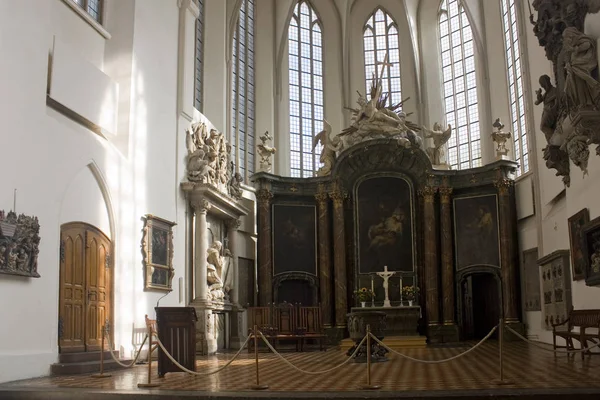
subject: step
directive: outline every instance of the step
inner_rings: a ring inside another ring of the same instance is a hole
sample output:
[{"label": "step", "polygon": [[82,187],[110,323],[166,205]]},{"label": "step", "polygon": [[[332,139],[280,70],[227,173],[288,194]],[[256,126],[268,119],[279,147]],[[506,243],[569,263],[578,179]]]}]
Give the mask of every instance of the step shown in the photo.
[{"label": "step", "polygon": [[[100,361],[100,351],[94,351],[90,352],[59,353],[59,363],[63,364],[72,363],[76,363],[92,361]],[[107,360],[111,359],[110,351],[104,351],[104,359]]]},{"label": "step", "polygon": [[[100,361],[84,361],[86,362],[68,363],[56,363],[51,365],[51,371],[52,375],[70,375],[75,374],[96,373],[100,373]],[[104,371],[123,368],[111,358],[104,360]],[[131,360],[120,360],[121,362],[126,364],[131,363]]]},{"label": "step", "polygon": [[[392,349],[422,348],[426,348],[427,344],[426,342],[427,338],[424,336],[395,336],[393,337],[387,337],[383,339],[383,343]],[[349,349],[355,344],[353,340],[346,338],[341,341],[340,346],[342,351],[345,352]]]}]

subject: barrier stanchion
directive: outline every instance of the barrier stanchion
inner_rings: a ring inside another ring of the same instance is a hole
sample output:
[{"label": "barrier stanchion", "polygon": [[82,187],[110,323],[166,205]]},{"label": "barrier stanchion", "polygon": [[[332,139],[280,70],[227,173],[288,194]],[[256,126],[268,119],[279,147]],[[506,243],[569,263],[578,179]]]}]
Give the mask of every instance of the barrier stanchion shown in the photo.
[{"label": "barrier stanchion", "polygon": [[504,320],[502,317],[499,322],[499,367],[500,379],[495,381],[495,384],[500,385],[509,385],[513,383],[504,379],[504,362],[503,358],[504,336],[504,331],[505,329],[504,324]]},{"label": "barrier stanchion", "polygon": [[366,385],[361,386],[361,389],[370,390],[376,390],[382,387],[378,385],[372,385],[371,382],[371,336],[370,325],[367,325],[366,330],[366,346],[367,350],[366,354],[367,358],[367,380]]},{"label": "barrier stanchion", "polygon": [[259,372],[258,350],[258,330],[257,325],[254,325],[253,335],[254,335],[255,356],[256,372],[256,384],[251,386],[251,389],[256,390],[263,390],[268,389],[269,385],[260,385]]},{"label": "barrier stanchion", "polygon": [[151,326],[147,326],[148,332],[148,374],[147,383],[138,383],[138,388],[151,388],[160,386],[160,383],[154,383],[151,381],[152,373],[152,342],[153,334]]},{"label": "barrier stanchion", "polygon": [[100,373],[91,375],[92,378],[108,378],[112,376],[111,374],[104,374],[104,355],[105,333],[105,326],[102,326],[101,346],[100,355]]}]

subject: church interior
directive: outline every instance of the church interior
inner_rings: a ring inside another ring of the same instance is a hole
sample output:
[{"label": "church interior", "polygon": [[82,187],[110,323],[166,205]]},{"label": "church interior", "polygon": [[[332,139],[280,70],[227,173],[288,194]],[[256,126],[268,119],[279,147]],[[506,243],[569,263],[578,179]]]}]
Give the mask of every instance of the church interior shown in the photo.
[{"label": "church interior", "polygon": [[134,398],[151,394],[157,398],[265,398],[276,397],[397,398],[474,398],[597,399],[600,393],[600,202],[593,199],[600,194],[600,1],[594,0],[37,0],[0,0],[0,80],[5,106],[1,108],[4,175],[0,200],[0,399]]}]

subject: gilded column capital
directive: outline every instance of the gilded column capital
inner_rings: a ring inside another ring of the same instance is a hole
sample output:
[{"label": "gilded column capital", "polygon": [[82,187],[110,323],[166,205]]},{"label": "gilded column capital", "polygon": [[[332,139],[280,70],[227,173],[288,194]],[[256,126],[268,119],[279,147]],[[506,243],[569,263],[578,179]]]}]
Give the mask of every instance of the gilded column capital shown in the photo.
[{"label": "gilded column capital", "polygon": [[200,198],[202,199],[196,199],[191,201],[190,203],[192,207],[196,213],[207,213],[207,212],[212,206],[209,201],[204,198]]},{"label": "gilded column capital", "polygon": [[319,192],[315,194],[315,197],[319,205],[323,205],[326,204],[329,198],[328,194],[325,192]]},{"label": "gilded column capital", "polygon": [[259,205],[261,205],[267,207],[274,196],[273,194],[270,190],[266,189],[263,188],[256,191],[256,197],[258,201]]},{"label": "gilded column capital", "polygon": [[509,191],[510,188],[514,185],[514,181],[506,178],[502,178],[494,181],[494,186],[497,188],[499,195],[504,196],[508,195]]},{"label": "gilded column capital", "polygon": [[443,186],[445,187],[439,187],[438,190],[440,194],[440,197],[441,203],[446,204],[450,203],[452,192],[453,194],[453,188],[451,187],[447,187]]},{"label": "gilded column capital", "polygon": [[432,186],[425,186],[417,192],[419,193],[418,194],[423,197],[425,203],[433,203],[434,201],[435,193],[437,192],[437,188]]},{"label": "gilded column capital", "polygon": [[236,218],[234,218],[226,220],[226,224],[229,229],[233,230],[237,230],[241,225],[241,220]]},{"label": "gilded column capital", "polygon": [[346,198],[348,198],[348,193],[342,190],[338,189],[337,189],[330,193],[329,192],[329,197],[333,200],[334,206],[341,206]]}]

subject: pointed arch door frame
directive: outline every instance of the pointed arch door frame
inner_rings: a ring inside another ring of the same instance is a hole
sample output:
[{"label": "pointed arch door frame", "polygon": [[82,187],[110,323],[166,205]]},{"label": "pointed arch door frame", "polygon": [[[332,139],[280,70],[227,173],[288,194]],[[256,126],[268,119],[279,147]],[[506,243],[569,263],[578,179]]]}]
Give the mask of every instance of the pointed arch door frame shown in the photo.
[{"label": "pointed arch door frame", "polygon": [[97,351],[101,350],[102,327],[106,324],[109,328],[109,336],[112,341],[113,334],[113,283],[112,244],[109,238],[99,229],[89,224],[82,222],[71,222],[61,225],[59,288],[59,319],[58,330],[59,352],[84,352]]}]

